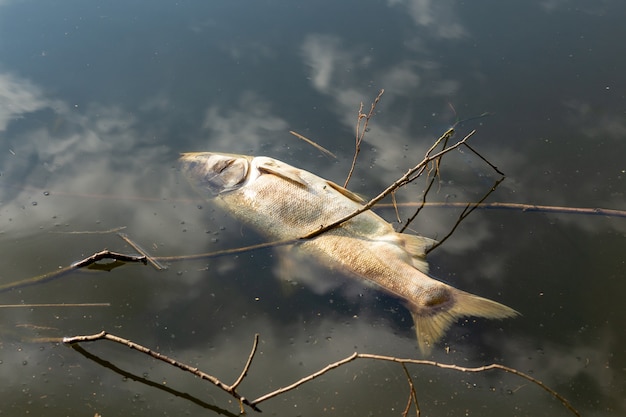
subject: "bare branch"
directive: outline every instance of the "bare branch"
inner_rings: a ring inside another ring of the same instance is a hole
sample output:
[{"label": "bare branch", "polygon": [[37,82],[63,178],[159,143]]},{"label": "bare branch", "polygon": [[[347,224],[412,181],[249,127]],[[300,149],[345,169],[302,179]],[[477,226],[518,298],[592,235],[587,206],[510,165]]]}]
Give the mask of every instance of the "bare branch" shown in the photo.
[{"label": "bare branch", "polygon": [[260,411],[258,404],[297,388],[302,385],[350,362],[360,359],[378,360],[398,363],[403,367],[410,389],[410,402],[402,416],[406,416],[410,408],[410,403],[413,402],[416,406],[418,417],[419,411],[416,392],[406,365],[410,364],[432,366],[440,368],[470,373],[475,373],[493,370],[498,370],[518,376],[540,387],[562,403],[568,410],[578,417],[580,417],[580,413],[561,395],[537,379],[516,369],[498,364],[492,364],[473,368],[441,363],[429,360],[412,359],[356,352],[345,358],[329,364],[323,368],[291,384],[263,395],[251,401],[238,393],[236,389],[246,375],[252,361],[257,348],[259,335],[255,335],[253,347],[240,377],[231,385],[224,384],[217,378],[201,371],[197,367],[193,367],[175,360],[155,351],[131,341],[103,331],[92,335],[83,335],[62,338],[62,342],[69,345],[85,342],[91,342],[99,340],[109,340],[126,346],[169,364],[210,382],[238,400],[241,413],[245,412],[243,405],[247,405],[255,411]]}]

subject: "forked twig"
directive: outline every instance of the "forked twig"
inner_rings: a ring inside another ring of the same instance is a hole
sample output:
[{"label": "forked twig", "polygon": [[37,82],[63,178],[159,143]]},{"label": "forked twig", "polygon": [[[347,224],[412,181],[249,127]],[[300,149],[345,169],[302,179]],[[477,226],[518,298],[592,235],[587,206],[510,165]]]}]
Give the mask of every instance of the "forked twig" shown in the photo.
[{"label": "forked twig", "polygon": [[404,372],[407,379],[407,382],[409,386],[409,396],[406,408],[405,409],[402,414],[403,417],[407,417],[410,410],[411,404],[415,404],[416,410],[416,417],[420,417],[420,411],[416,393],[412,378],[405,364],[401,363]]},{"label": "forked twig", "polygon": [[261,411],[258,407],[239,394],[236,389],[247,372],[250,365],[258,344],[258,333],[255,337],[252,351],[240,377],[232,385],[228,385],[211,375],[201,371],[197,368],[178,361],[151,349],[127,339],[103,331],[99,333],[90,335],[82,335],[70,337],[65,337],[61,340],[64,344],[71,345],[82,342],[91,342],[99,340],[109,340],[121,344],[138,351],[190,373],[202,379],[210,382],[219,388],[228,393],[239,401],[241,414],[245,412],[243,406],[244,404],[256,411]]},{"label": "forked twig", "polygon": [[[374,101],[371,105],[370,110],[367,114],[362,113],[363,107],[363,103],[361,102],[358,112],[356,128],[355,145],[355,151],[350,170],[344,183],[343,187],[346,188],[351,178],[355,168],[357,159],[360,152],[361,145],[369,123],[369,121],[374,114],[376,106],[384,93],[384,89],[381,89]],[[362,123],[363,118],[364,122]]]},{"label": "forked twig", "polygon": [[446,364],[428,360],[411,359],[399,358],[390,356],[361,353],[356,352],[351,355],[341,360],[330,364],[318,371],[305,377],[286,387],[278,389],[251,401],[252,404],[258,404],[285,392],[296,388],[338,367],[358,359],[362,359],[379,360],[398,363],[404,366],[408,364],[423,365],[469,373],[477,373],[492,370],[498,370],[518,376],[540,387],[562,403],[562,405],[575,415],[581,417],[580,413],[574,408],[568,400],[539,380],[527,374],[513,368],[498,364],[493,364],[477,367],[464,367],[453,364]]},{"label": "forked twig", "polygon": [[493,364],[477,367],[464,367],[453,364],[446,364],[433,361],[354,352],[350,356],[327,365],[323,368],[304,377],[293,383],[260,396],[251,401],[238,393],[236,389],[246,376],[257,349],[259,334],[255,335],[254,342],[246,363],[241,374],[233,384],[229,385],[222,382],[216,377],[201,371],[197,368],[177,361],[167,356],[131,341],[103,331],[92,335],[83,335],[63,338],[62,342],[68,345],[73,345],[84,342],[91,342],[99,340],[109,340],[126,346],[169,364],[210,382],[239,401],[240,413],[245,413],[244,404],[256,411],[260,411],[258,404],[297,388],[304,384],[348,363],[360,359],[378,360],[397,363],[401,365],[406,375],[410,390],[409,403],[402,416],[406,417],[412,403],[416,405],[417,414],[419,417],[419,409],[415,389],[406,365],[411,364],[429,366],[469,373],[477,373],[492,370],[498,370],[518,376],[540,387],[562,403],[561,404],[576,416],[581,417],[580,413],[572,406],[568,400],[539,380],[516,369],[498,364]]},{"label": "forked twig", "polygon": [[454,133],[454,129],[451,128],[439,138],[431,148],[427,152],[423,160],[415,166],[407,171],[404,175],[397,180],[377,196],[373,198],[367,203],[350,214],[343,217],[327,225],[321,227],[304,235],[299,239],[303,240],[310,239],[319,235],[335,227],[370,209],[381,200],[399,188],[409,183],[422,174],[430,162],[434,161],[441,156],[464,144],[475,132],[475,130],[472,131],[459,141],[454,144],[447,147],[440,151],[433,154],[432,153],[439,143],[449,137]]}]

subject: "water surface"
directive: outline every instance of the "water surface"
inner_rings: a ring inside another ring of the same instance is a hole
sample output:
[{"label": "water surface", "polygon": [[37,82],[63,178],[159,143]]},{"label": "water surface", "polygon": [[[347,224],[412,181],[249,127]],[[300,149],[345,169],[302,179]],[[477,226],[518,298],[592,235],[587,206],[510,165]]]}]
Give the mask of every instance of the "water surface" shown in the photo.
[{"label": "water surface", "polygon": [[[59,269],[103,249],[135,253],[116,233],[93,233],[119,228],[154,256],[182,255],[238,247],[263,241],[262,237],[235,222],[193,192],[175,168],[179,152],[208,150],[272,156],[343,184],[354,150],[354,126],[361,101],[365,111],[381,89],[386,89],[369,127],[350,189],[367,197],[375,195],[419,161],[434,140],[457,121],[490,112],[489,116],[459,124],[456,139],[476,128],[471,145],[507,175],[488,201],[625,210],[626,63],[615,42],[625,37],[623,2],[559,0],[509,3],[399,0],[354,2],[171,2],[167,1],[45,2],[0,1],[0,281],[4,284]],[[202,415],[238,413],[238,406],[216,387],[108,341],[85,344],[86,356],[61,344],[39,340],[108,330],[233,382],[246,360],[255,333],[260,333],[259,351],[240,392],[250,399],[289,383],[355,351],[420,359],[410,317],[399,301],[313,265],[300,265],[268,249],[232,256],[167,263],[167,271],[130,263],[110,272],[78,271],[45,283],[0,293],[0,304],[109,303],[109,307],[13,307],[0,310],[0,410],[3,415]],[[466,366],[500,363],[530,374],[556,390],[586,416],[624,415],[626,354],[624,293],[626,224],[623,217],[480,209],[464,220],[453,236],[429,256],[432,275],[463,289],[505,303],[522,312],[522,317],[501,322],[467,319],[456,324],[429,359]],[[495,372],[468,375],[434,368],[410,367],[423,415],[571,416],[560,403],[525,380]],[[265,415],[401,415],[409,396],[405,373],[396,364],[358,361],[261,405]],[[444,202],[477,202],[500,176],[468,151],[451,153],[429,198]],[[455,224],[460,208],[426,208],[410,227],[426,237],[441,238]],[[397,194],[398,202],[420,202],[425,183],[420,181]],[[288,133],[293,129],[337,154],[334,161]],[[396,223],[395,211],[381,207],[378,213]],[[402,206],[399,217],[405,222],[414,209]],[[106,368],[87,354],[112,364]]]}]

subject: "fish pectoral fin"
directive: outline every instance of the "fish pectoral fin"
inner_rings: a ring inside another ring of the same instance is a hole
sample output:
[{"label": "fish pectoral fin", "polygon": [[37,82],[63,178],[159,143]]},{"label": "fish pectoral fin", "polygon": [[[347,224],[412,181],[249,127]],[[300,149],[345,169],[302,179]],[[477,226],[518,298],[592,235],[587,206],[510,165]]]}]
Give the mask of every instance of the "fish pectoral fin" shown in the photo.
[{"label": "fish pectoral fin", "polygon": [[299,174],[299,170],[293,167],[289,166],[282,166],[277,164],[273,161],[269,160],[270,161],[265,161],[258,165],[257,167],[260,172],[277,176],[284,179],[292,182],[300,186],[307,187],[309,186],[307,182],[301,178]]},{"label": "fish pectoral fin", "polygon": [[332,188],[351,200],[361,204],[365,203],[365,200],[361,197],[353,192],[333,182],[326,179],[326,183]]}]

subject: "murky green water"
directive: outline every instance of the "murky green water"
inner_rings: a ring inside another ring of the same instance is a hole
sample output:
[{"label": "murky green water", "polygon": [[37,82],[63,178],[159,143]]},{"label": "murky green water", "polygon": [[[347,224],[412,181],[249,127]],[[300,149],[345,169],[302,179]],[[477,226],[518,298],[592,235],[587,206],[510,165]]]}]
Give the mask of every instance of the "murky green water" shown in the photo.
[{"label": "murky green water", "polygon": [[[244,246],[264,240],[197,196],[175,168],[178,152],[207,150],[273,156],[342,184],[352,161],[357,110],[386,89],[369,130],[350,189],[369,197],[375,195],[420,160],[428,146],[456,120],[494,113],[459,125],[459,136],[476,129],[471,145],[508,176],[487,201],[625,210],[626,64],[615,43],[624,36],[621,2],[540,1],[520,3],[439,1],[337,2],[21,2],[8,0],[0,3],[0,285],[50,272],[104,249],[126,253],[136,252],[115,233],[95,233],[119,228],[153,256],[184,255]],[[4,415],[238,415],[237,403],[212,385],[127,348],[105,341],[83,344],[84,353],[44,339],[108,331],[154,349],[232,383],[245,364],[255,333],[260,333],[258,352],[239,392],[253,399],[357,352],[420,359],[409,315],[399,301],[314,265],[293,264],[272,249],[227,256],[167,262],[167,271],[132,263],[107,272],[79,270],[46,283],[0,292],[0,413]],[[585,416],[616,416],[625,413],[626,347],[624,320],[626,220],[622,217],[479,209],[464,220],[453,236],[429,256],[433,275],[458,287],[512,306],[524,316],[501,322],[467,319],[454,326],[429,359],[467,367],[499,363],[532,375],[563,395]],[[572,414],[540,388],[516,376],[497,372],[469,374],[429,367],[410,366],[422,415],[526,416],[566,416]],[[265,415],[401,416],[410,392],[403,369],[397,364],[360,360],[260,405]],[[454,152],[445,162],[431,199],[453,203],[479,200],[499,176],[471,153]],[[426,208],[410,227],[421,234],[440,239],[455,224],[460,208]],[[397,194],[398,202],[420,202],[425,183],[420,181]],[[288,133],[292,129],[338,154],[333,161]],[[378,213],[395,222],[394,210],[380,207]],[[400,216],[405,221],[414,209],[402,206]],[[17,304],[56,304],[52,306],[8,307]]]}]

